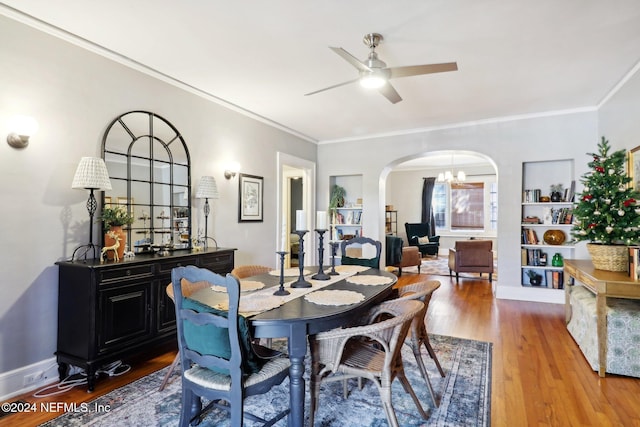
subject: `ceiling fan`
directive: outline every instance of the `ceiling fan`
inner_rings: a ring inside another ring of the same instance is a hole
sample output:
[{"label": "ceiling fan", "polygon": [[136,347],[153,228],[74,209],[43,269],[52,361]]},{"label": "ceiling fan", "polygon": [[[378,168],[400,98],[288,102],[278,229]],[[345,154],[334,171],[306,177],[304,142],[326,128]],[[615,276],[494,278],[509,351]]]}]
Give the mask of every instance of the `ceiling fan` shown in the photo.
[{"label": "ceiling fan", "polygon": [[458,70],[456,62],[397,67],[386,67],[386,63],[378,59],[375,49],[383,39],[382,35],[375,33],[369,33],[364,36],[363,42],[370,48],[370,52],[366,61],[362,62],[342,48],[334,47],[329,48],[359,70],[359,77],[354,79],[305,94],[305,96],[311,95],[358,81],[366,88],[375,88],[393,104],[403,100],[388,80],[395,78],[442,72],[454,71]]}]

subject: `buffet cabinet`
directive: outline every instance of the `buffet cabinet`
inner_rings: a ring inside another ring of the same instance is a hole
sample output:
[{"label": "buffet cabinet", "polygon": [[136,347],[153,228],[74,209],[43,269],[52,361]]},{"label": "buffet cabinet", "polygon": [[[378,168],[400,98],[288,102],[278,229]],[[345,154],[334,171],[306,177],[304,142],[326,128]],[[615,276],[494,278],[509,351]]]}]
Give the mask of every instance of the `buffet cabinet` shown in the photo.
[{"label": "buffet cabinet", "polygon": [[141,354],[152,354],[154,350],[176,345],[176,328],[174,304],[166,293],[166,287],[171,281],[171,272],[174,267],[193,265],[209,269],[220,274],[230,273],[234,266],[234,249],[218,248],[197,252],[189,250],[175,251],[166,256],[146,254],[115,262],[102,263],[98,260],[82,260],[57,262],[59,269],[58,329],[56,356],[61,380],[67,376],[70,364],[85,369],[88,381],[88,390],[93,391],[97,371],[103,366],[117,360]]}]

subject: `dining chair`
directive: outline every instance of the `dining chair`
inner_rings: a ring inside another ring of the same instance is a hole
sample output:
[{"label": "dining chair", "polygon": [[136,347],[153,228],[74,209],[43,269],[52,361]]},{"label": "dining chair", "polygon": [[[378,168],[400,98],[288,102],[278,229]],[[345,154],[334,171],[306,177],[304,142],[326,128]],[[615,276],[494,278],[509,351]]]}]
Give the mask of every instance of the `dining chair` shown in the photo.
[{"label": "dining chair", "polygon": [[[233,269],[232,268],[231,274],[235,276],[239,279],[242,279],[258,275],[267,273],[273,270],[273,268],[267,266],[259,265],[243,265],[237,266]],[[272,338],[268,338],[263,341],[268,348],[272,346]],[[255,339],[254,342],[259,345],[260,339]]]},{"label": "dining chair", "polygon": [[392,404],[391,385],[395,378],[399,379],[405,391],[410,394],[421,416],[426,419],[427,415],[424,411],[404,372],[401,355],[401,348],[413,319],[421,311],[424,304],[416,300],[404,300],[400,301],[388,301],[377,306],[370,311],[369,319],[383,318],[383,320],[361,326],[339,328],[309,337],[312,361],[310,384],[311,399],[310,404],[309,423],[312,427],[319,397],[321,382],[340,381],[350,378],[363,378],[371,380],[377,387],[389,425],[397,427],[398,421]]},{"label": "dining chair", "polygon": [[[212,285],[204,281],[193,283],[186,280],[182,280],[182,288],[183,297],[187,297],[195,292],[205,288]],[[162,382],[159,388],[159,391],[163,391],[167,384],[169,379],[173,373],[180,360],[180,356],[178,352],[164,377]],[[169,283],[166,288],[166,292],[168,296],[175,304],[174,293],[172,283]]]},{"label": "dining chair", "polygon": [[425,381],[434,405],[438,408],[439,402],[434,391],[421,355],[421,347],[424,346],[430,356],[433,360],[441,376],[445,378],[445,374],[429,340],[426,325],[426,316],[428,308],[432,295],[441,285],[439,281],[435,280],[428,280],[430,281],[419,282],[400,287],[398,289],[398,298],[393,301],[412,300],[417,300],[423,302],[423,307],[413,320],[410,329],[410,336],[404,343],[410,345],[414,355],[421,374]]},{"label": "dining chair", "polygon": [[274,269],[266,266],[258,265],[243,265],[241,266],[236,266],[230,273],[235,276],[239,279],[243,279],[249,277],[267,273]]},{"label": "dining chair", "polygon": [[[240,293],[240,284],[237,278],[229,274],[225,277],[202,268],[189,266],[173,268],[172,280],[176,310],[179,351],[182,367],[182,406],[179,426],[184,427],[198,423],[203,414],[213,406],[230,412],[230,426],[243,426],[243,416],[271,427],[290,412],[289,408],[281,411],[269,421],[243,411],[243,398],[268,392],[272,387],[282,383],[288,375],[290,364],[288,358],[278,357],[262,359],[254,352],[249,333],[249,325],[246,319],[238,313]],[[227,288],[228,310],[220,310],[185,297],[182,291],[183,278],[192,283],[203,282]],[[211,403],[202,409],[202,397]]]},{"label": "dining chair", "polygon": [[[341,265],[359,265],[378,269],[380,264],[381,250],[381,242],[370,238],[359,236],[341,242]],[[375,254],[374,256],[368,257],[370,251],[371,255]]]}]

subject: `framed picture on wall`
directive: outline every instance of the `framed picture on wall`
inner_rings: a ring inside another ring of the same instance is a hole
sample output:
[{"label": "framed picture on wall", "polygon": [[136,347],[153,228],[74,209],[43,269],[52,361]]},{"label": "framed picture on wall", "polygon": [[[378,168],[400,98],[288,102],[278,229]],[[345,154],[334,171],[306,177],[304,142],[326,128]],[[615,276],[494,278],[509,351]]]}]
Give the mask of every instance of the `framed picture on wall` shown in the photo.
[{"label": "framed picture on wall", "polygon": [[629,151],[628,158],[628,173],[632,180],[630,183],[631,186],[637,190],[640,190],[640,146],[638,146]]},{"label": "framed picture on wall", "polygon": [[239,174],[239,222],[263,221],[263,178],[258,176],[243,174]]}]

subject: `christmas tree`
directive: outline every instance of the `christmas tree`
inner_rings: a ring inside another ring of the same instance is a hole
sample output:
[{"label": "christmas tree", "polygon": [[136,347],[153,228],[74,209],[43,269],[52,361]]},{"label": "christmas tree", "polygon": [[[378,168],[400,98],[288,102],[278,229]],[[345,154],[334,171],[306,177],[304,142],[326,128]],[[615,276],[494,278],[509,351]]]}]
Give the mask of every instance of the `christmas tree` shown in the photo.
[{"label": "christmas tree", "polygon": [[607,140],[602,136],[602,140],[598,145],[599,153],[588,153],[593,159],[588,165],[590,170],[581,177],[581,181],[584,185],[584,190],[579,196],[578,202],[574,210],[575,225],[572,232],[576,240],[611,245],[628,245],[639,241],[638,231],[640,227],[640,209],[636,204],[640,197],[638,192],[629,185],[632,180],[625,172],[626,151],[620,150],[609,154],[610,146]]}]

